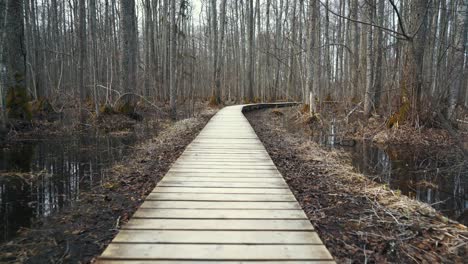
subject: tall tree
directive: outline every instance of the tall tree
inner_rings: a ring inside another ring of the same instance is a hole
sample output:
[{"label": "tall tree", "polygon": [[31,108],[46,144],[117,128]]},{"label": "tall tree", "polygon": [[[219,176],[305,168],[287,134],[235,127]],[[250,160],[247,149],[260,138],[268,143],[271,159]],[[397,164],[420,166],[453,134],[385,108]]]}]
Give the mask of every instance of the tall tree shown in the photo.
[{"label": "tall tree", "polygon": [[317,113],[317,101],[319,93],[320,73],[319,67],[320,67],[320,13],[320,0],[311,0],[309,7],[309,43],[308,47],[309,51],[309,74],[308,79],[310,111],[312,113]]},{"label": "tall tree", "polygon": [[465,54],[464,58],[463,73],[461,76],[464,76],[463,84],[462,88],[463,86],[465,90],[465,107],[468,107],[468,60],[467,56],[468,50],[468,0],[464,0],[464,11],[465,13],[463,31],[463,41],[462,46],[463,44],[463,54]]},{"label": "tall tree", "polygon": [[213,58],[213,83],[212,88],[213,90],[212,95],[212,99],[214,104],[219,104],[221,100],[220,99],[220,73],[218,65],[219,54],[218,47],[219,43],[218,42],[217,9],[217,0],[211,0],[211,9],[212,13],[211,17],[212,25],[211,30],[212,34]]},{"label": "tall tree", "polygon": [[177,48],[177,36],[176,13],[176,0],[170,0],[170,37],[169,60],[169,65],[170,71],[169,84],[170,102],[171,116],[173,119],[177,119],[176,103],[177,91],[176,85],[176,81],[177,71],[176,64],[177,54],[176,56]]},{"label": "tall tree", "polygon": [[[367,30],[366,34],[367,38],[367,44],[366,51],[367,49],[366,60],[366,86],[364,100],[364,115],[369,116],[371,112],[373,104],[374,96],[374,42],[374,31],[372,26],[367,26]],[[373,0],[369,0],[367,8],[368,12],[368,23],[372,24],[374,19],[375,1]]]},{"label": "tall tree", "polygon": [[[351,99],[357,99],[358,93],[359,80],[360,58],[359,48],[360,42],[360,28],[358,23],[352,23],[352,31],[351,35],[353,39],[352,42],[352,48],[353,54],[352,54],[351,86]],[[351,0],[351,8],[350,6],[351,19],[358,20],[358,6],[359,8],[358,0]]]},{"label": "tall tree", "polygon": [[411,2],[411,9],[412,15],[411,28],[414,33],[414,37],[411,42],[410,52],[411,56],[411,63],[412,79],[411,81],[413,90],[412,100],[412,104],[416,113],[420,111],[424,96],[423,91],[423,69],[424,57],[426,49],[427,23],[427,16],[428,2],[425,0],[415,0]]},{"label": "tall tree", "polygon": [[248,32],[248,87],[247,98],[250,103],[254,98],[253,90],[254,86],[255,78],[255,67],[254,44],[254,32],[255,30],[254,17],[253,0],[249,0],[251,1],[248,1]]},{"label": "tall tree", "polygon": [[97,18],[96,4],[96,0],[89,0],[90,20],[89,18],[90,24],[91,37],[92,45],[92,53],[91,60],[92,64],[90,68],[91,68],[93,83],[92,83],[94,102],[96,115],[99,115],[99,100],[97,91],[98,79],[98,51],[98,46],[97,24],[96,20]]},{"label": "tall tree", "polygon": [[121,18],[120,22],[121,40],[121,68],[120,85],[125,94],[126,94],[123,99],[125,109],[122,110],[131,112],[133,111],[134,103],[132,99],[136,84],[137,84],[137,66],[138,50],[136,18],[135,7],[135,0],[120,0],[120,6]]},{"label": "tall tree", "polygon": [[383,31],[385,16],[384,17],[385,0],[378,0],[378,13],[377,17],[378,21],[379,29],[377,29],[377,47],[376,54],[377,56],[375,66],[376,66],[375,73],[374,95],[373,98],[374,102],[374,106],[377,110],[380,105],[381,92],[383,89],[383,80],[382,80],[384,72],[383,71],[384,46]]},{"label": "tall tree", "polygon": [[[82,108],[82,105],[85,100],[86,96],[85,77],[85,71],[87,55],[86,24],[86,0],[79,0],[78,7],[79,11],[78,18],[78,41],[79,59],[78,74],[79,82],[80,108]],[[84,113],[83,109],[80,109],[80,117],[83,121],[84,117]]]},{"label": "tall tree", "polygon": [[5,54],[7,74],[6,82],[7,92],[7,102],[6,106],[10,117],[19,118],[28,118],[27,108],[25,104],[27,102],[26,85],[25,79],[26,77],[26,70],[24,40],[23,13],[23,5],[22,0],[8,0],[6,8],[7,8],[5,34],[5,44],[6,49]]}]

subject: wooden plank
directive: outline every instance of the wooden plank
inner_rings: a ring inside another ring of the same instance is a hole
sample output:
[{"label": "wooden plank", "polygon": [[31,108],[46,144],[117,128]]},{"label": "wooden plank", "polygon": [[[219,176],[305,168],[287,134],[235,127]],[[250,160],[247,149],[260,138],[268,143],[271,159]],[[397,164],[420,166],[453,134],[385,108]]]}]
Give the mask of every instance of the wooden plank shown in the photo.
[{"label": "wooden plank", "polygon": [[264,189],[244,188],[214,188],[192,187],[158,187],[153,190],[153,192],[160,193],[207,193],[230,194],[235,194],[233,193],[242,194],[291,194],[290,190],[286,189],[268,189],[262,188]]},{"label": "wooden plank", "polygon": [[291,232],[283,231],[206,231],[202,230],[196,231],[172,230],[122,230],[113,241],[119,243],[186,243],[209,244],[322,244],[322,243],[316,232],[306,231],[295,231]]},{"label": "wooden plank", "polygon": [[[170,261],[172,260],[98,260],[98,264],[206,264],[206,261],[181,260]],[[218,260],[214,263],[225,264],[334,264],[334,261],[325,260],[307,261],[252,261],[248,260],[236,261],[218,261]]]},{"label": "wooden plank", "polygon": [[277,170],[267,169],[264,170],[256,169],[228,168],[224,170],[220,168],[207,169],[197,168],[175,168],[168,171],[171,173],[175,172],[194,173],[206,173],[206,174],[210,173],[215,174],[213,173],[222,174],[224,173],[229,174],[233,174],[242,175],[246,174],[250,175],[254,174],[259,175],[278,175],[278,171]]},{"label": "wooden plank", "polygon": [[244,174],[240,175],[236,172],[232,173],[221,173],[213,172],[215,173],[209,172],[193,172],[187,171],[183,172],[177,171],[176,172],[172,171],[165,175],[168,177],[172,176],[183,177],[194,177],[215,178],[236,178],[240,179],[245,178],[256,178],[260,179],[265,178],[279,178],[283,179],[280,174],[276,173],[268,174],[262,173],[264,174]]},{"label": "wooden plank", "polygon": [[322,245],[215,245],[193,244],[127,244],[113,243],[108,246],[107,250],[103,253],[102,258],[106,259],[136,259],[187,260],[260,260],[322,260],[332,260],[332,257],[326,248]]},{"label": "wooden plank", "polygon": [[258,231],[262,230],[291,231],[309,231],[314,230],[312,226],[308,220],[256,220],[222,219],[143,219],[133,218],[121,229],[134,229],[157,230],[245,230]]},{"label": "wooden plank", "polygon": [[274,165],[274,164],[271,160],[267,159],[241,159],[235,160],[231,158],[218,158],[220,157],[210,159],[205,157],[205,158],[196,157],[192,158],[188,157],[180,157],[176,163],[177,164],[194,164],[217,165],[229,165],[246,164],[250,165],[251,164]]},{"label": "wooden plank", "polygon": [[221,182],[187,182],[167,181],[163,181],[158,184],[158,186],[168,187],[172,186],[177,187],[203,187],[226,188],[288,188],[285,183],[281,184],[277,183],[243,183]]},{"label": "wooden plank", "polygon": [[200,182],[258,182],[279,183],[283,183],[284,181],[283,179],[278,177],[271,178],[257,178],[253,177],[247,178],[223,177],[195,177],[173,176],[167,176],[160,182],[173,181],[182,181],[187,182],[191,181]]},{"label": "wooden plank", "polygon": [[276,167],[274,165],[266,164],[235,164],[229,165],[217,164],[213,164],[209,165],[203,164],[197,165],[199,164],[176,164],[171,168],[174,170],[181,170],[185,169],[194,170],[227,170],[225,171],[234,170],[243,170],[247,171],[258,170],[272,170],[276,171]]},{"label": "wooden plank", "polygon": [[147,200],[167,200],[165,201],[174,200],[197,201],[264,201],[268,202],[295,201],[295,197],[291,194],[231,194],[227,195],[223,194],[210,194],[188,193],[150,193],[147,198]]},{"label": "wooden plank", "polygon": [[252,159],[256,159],[267,160],[271,158],[265,153],[261,154],[257,153],[253,154],[238,154],[223,152],[225,153],[199,153],[195,152],[191,151],[193,152],[184,152],[181,156],[181,158],[188,157],[196,157],[205,159],[220,158],[230,159],[234,160],[239,159],[239,160]]},{"label": "wooden plank", "polygon": [[133,215],[133,218],[147,218],[170,219],[308,219],[302,210],[240,210],[224,209],[220,210],[204,209],[146,209],[142,208]]},{"label": "wooden plank", "polygon": [[147,200],[142,204],[140,208],[176,208],[199,209],[241,209],[245,210],[256,209],[274,209],[279,210],[300,209],[299,203],[295,202],[228,202],[212,201],[208,202],[200,201],[155,201]]}]

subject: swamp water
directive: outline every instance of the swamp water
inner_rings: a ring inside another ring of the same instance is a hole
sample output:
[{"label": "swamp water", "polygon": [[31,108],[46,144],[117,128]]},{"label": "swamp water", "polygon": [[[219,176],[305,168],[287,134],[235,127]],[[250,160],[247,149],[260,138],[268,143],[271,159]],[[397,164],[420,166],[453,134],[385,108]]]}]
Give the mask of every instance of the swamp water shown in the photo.
[{"label": "swamp water", "polygon": [[[432,154],[428,151],[402,146],[390,146],[383,148],[370,142],[356,142],[352,140],[343,140],[339,137],[340,127],[333,121],[325,130],[319,131],[313,137],[309,136],[309,139],[327,147],[342,149],[351,155],[352,164],[356,171],[362,173],[370,178],[386,185],[390,188],[412,198],[428,204],[443,214],[466,225],[468,224],[468,162],[456,161],[445,155]],[[304,129],[297,129],[297,124],[292,124],[290,115],[286,110],[283,119],[283,124],[292,134]]]},{"label": "swamp water", "polygon": [[[9,146],[0,148],[0,242],[5,242],[12,238],[20,228],[30,228],[34,219],[49,215],[60,211],[64,208],[73,204],[80,196],[80,192],[101,184],[106,176],[103,171],[115,162],[122,160],[131,149],[133,144],[139,141],[141,134],[132,133],[118,136],[94,134],[88,134],[30,141],[18,141]],[[147,132],[144,137],[148,137]]]}]

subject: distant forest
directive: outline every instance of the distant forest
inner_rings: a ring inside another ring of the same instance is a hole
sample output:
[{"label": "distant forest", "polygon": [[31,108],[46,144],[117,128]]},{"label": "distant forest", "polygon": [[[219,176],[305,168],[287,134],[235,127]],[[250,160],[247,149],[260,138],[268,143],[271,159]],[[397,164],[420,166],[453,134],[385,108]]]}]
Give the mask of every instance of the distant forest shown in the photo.
[{"label": "distant forest", "polygon": [[336,103],[348,107],[360,104],[366,116],[376,113],[392,118],[423,122],[437,112],[449,119],[455,119],[457,110],[468,106],[468,0],[204,0],[0,0],[0,22],[1,103],[3,118],[29,118],[27,102],[46,100],[56,108],[69,104],[86,105],[98,114],[103,106],[120,104],[129,110],[140,100],[156,103],[167,103],[174,114],[178,106],[198,100],[209,100],[211,104],[283,101],[300,101],[310,106],[311,113],[318,113],[324,103]]}]

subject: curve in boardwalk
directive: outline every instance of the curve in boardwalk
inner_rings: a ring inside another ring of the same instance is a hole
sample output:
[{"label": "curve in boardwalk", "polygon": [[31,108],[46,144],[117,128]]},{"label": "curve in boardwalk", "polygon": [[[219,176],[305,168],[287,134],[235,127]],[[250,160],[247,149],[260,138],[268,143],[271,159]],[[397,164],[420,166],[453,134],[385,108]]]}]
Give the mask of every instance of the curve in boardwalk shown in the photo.
[{"label": "curve in boardwalk", "polygon": [[180,157],[138,210],[110,244],[99,259],[99,263],[113,264],[128,263],[202,263],[206,262],[219,263],[334,263],[332,257],[320,239],[249,123],[242,113],[243,106],[231,106],[220,110],[210,121]]}]

